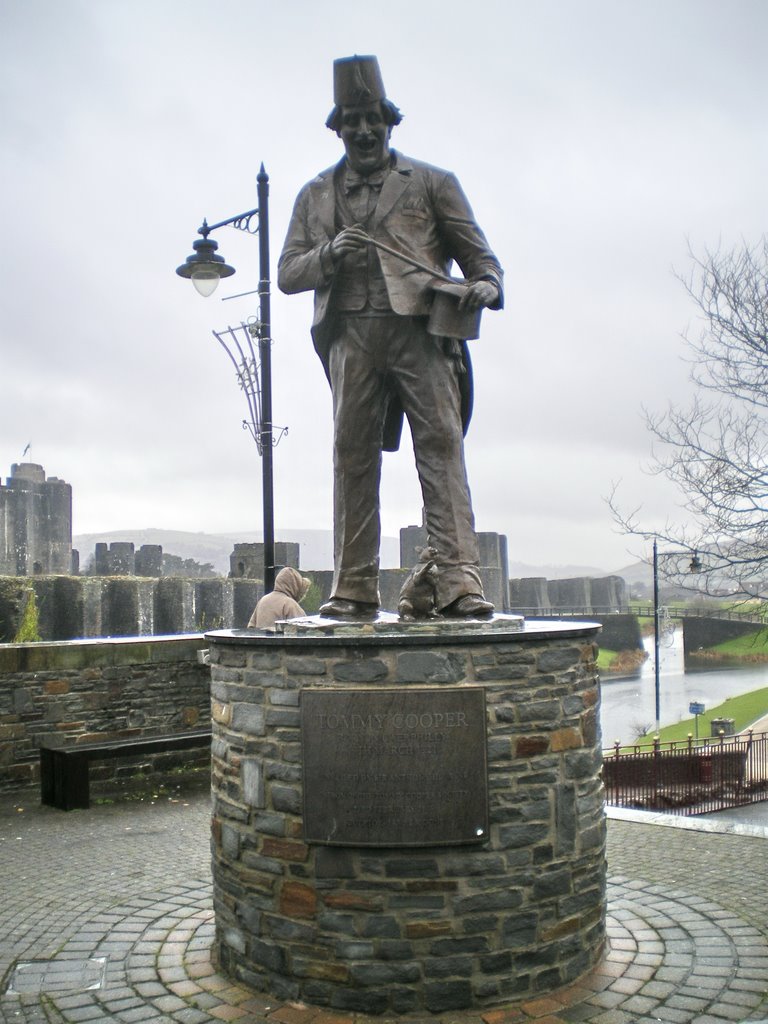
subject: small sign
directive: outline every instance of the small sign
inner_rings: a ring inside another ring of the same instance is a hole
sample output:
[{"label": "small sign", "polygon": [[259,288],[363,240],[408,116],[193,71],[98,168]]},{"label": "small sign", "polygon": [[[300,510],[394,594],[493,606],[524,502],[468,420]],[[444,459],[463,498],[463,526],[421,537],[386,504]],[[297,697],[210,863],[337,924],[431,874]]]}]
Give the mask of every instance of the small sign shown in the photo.
[{"label": "small sign", "polygon": [[689,705],[689,713],[695,716],[705,713],[705,704],[700,702],[691,702]]},{"label": "small sign", "polygon": [[307,842],[334,845],[397,847],[486,843],[489,836],[487,781],[485,690],[481,687],[403,689],[303,689],[300,699],[304,773],[304,837]]}]

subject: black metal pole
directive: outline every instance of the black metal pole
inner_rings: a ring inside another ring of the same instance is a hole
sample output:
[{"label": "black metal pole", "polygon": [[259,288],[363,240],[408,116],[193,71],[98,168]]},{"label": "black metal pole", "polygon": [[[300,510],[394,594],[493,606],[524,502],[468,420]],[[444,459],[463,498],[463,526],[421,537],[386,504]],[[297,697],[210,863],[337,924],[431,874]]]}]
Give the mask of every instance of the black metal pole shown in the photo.
[{"label": "black metal pole", "polygon": [[261,371],[262,424],[261,429],[263,492],[263,525],[264,581],[265,592],[274,589],[275,571],[273,468],[272,398],[271,385],[271,330],[268,197],[269,193],[269,178],[262,163],[257,179],[259,227],[259,273],[260,323],[259,344]]},{"label": "black metal pole", "polygon": [[658,559],[657,542],[654,537],[653,548],[653,598],[654,620],[654,670],[655,692],[655,731],[658,735],[660,728],[660,676],[659,657],[660,649],[658,568]]}]

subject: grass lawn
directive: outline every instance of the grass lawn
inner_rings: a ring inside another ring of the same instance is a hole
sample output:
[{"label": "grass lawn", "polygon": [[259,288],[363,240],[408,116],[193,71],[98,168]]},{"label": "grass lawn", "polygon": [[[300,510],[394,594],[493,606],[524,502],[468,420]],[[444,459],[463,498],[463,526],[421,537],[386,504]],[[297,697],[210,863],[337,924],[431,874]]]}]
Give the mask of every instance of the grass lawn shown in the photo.
[{"label": "grass lawn", "polygon": [[[699,738],[709,737],[711,733],[710,725],[712,718],[733,718],[736,732],[742,731],[768,712],[768,686],[740,696],[728,698],[716,707],[708,708],[703,715],[698,716],[698,732]],[[695,735],[695,722],[693,717],[661,728],[659,735],[661,741],[665,742],[686,740],[689,733]],[[650,743],[653,739],[653,732],[639,739],[637,743]]]},{"label": "grass lawn", "polygon": [[617,652],[607,649],[603,649],[601,646],[598,653],[597,664],[598,670],[605,670],[609,669],[611,661],[616,657]]},{"label": "grass lawn", "polygon": [[747,656],[758,654],[768,655],[768,628],[763,628],[756,632],[722,642],[711,649],[727,655]]},{"label": "grass lawn", "polygon": [[623,650],[618,652],[608,649],[599,648],[597,663],[598,671],[603,673],[606,679],[611,675],[616,676],[634,677],[640,670],[647,657],[646,653],[640,649]]}]

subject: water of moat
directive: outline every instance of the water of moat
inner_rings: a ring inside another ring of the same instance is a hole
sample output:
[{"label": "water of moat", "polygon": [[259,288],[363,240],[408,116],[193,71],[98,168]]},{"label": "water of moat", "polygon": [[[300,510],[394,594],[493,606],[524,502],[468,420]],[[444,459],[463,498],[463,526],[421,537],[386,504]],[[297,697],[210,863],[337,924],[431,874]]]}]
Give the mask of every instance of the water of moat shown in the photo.
[{"label": "water of moat", "polygon": [[[690,717],[689,704],[694,701],[704,703],[708,711],[726,699],[768,686],[768,664],[686,672],[684,666],[682,630],[676,629],[668,645],[662,645],[660,655],[660,720],[662,727]],[[653,637],[644,640],[649,656],[638,679],[603,682],[601,689],[601,723],[604,748],[610,747],[617,740],[625,744],[634,740],[639,726],[653,726],[655,718],[655,695],[653,657]]]}]

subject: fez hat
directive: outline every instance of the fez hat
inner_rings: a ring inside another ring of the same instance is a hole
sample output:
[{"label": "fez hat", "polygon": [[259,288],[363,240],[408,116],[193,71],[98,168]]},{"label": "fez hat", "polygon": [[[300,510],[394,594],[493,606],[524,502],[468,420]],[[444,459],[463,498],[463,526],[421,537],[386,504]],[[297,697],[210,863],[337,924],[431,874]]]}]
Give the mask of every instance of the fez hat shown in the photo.
[{"label": "fez hat", "polygon": [[334,60],[334,103],[338,106],[350,106],[380,101],[387,98],[377,58],[373,55],[355,56]]}]

